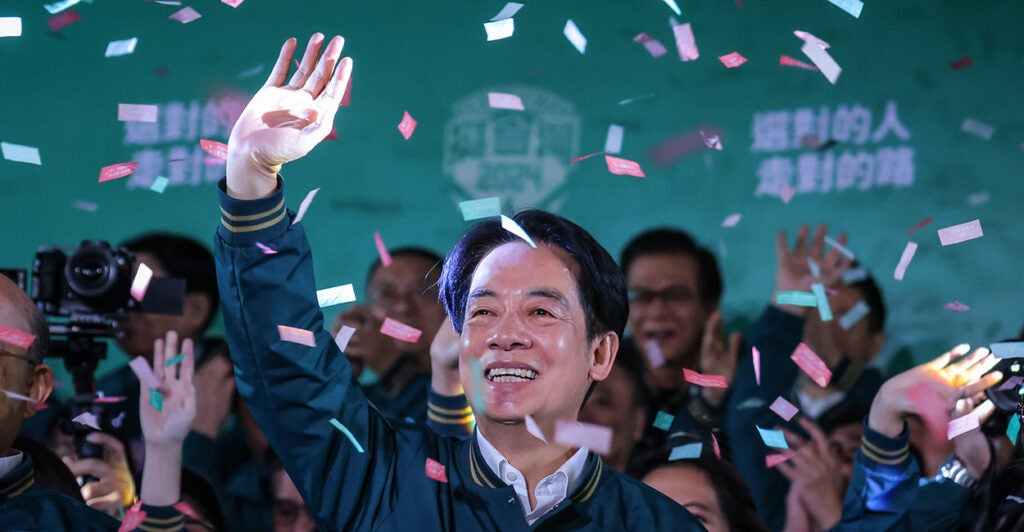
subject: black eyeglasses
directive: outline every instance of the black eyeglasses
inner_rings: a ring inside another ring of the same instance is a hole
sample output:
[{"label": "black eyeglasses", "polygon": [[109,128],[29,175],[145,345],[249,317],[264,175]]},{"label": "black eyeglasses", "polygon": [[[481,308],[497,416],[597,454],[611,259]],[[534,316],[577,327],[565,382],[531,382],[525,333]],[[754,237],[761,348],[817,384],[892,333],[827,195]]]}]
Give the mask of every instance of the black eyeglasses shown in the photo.
[{"label": "black eyeglasses", "polygon": [[34,361],[19,355],[0,350],[0,356],[14,358],[25,361],[34,367],[39,364]]}]

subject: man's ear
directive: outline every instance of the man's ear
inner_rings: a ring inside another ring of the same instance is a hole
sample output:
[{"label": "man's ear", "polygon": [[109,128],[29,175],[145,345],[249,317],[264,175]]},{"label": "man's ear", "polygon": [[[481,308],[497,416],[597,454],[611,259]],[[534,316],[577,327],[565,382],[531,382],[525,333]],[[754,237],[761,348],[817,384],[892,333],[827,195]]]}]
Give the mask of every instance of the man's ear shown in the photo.
[{"label": "man's ear", "polygon": [[591,345],[592,353],[592,364],[589,373],[590,379],[596,382],[604,380],[609,374],[613,366],[619,346],[619,338],[617,334],[609,331],[598,335],[593,341]]},{"label": "man's ear", "polygon": [[[209,296],[201,292],[193,292],[187,294],[184,299],[182,319],[187,330],[195,332],[185,335],[188,337],[201,335],[207,317],[215,311],[212,307],[212,302]],[[184,335],[186,331],[178,331]]]},{"label": "man's ear", "polygon": [[25,418],[31,417],[40,409],[39,405],[44,405],[46,401],[52,392],[54,385],[54,376],[50,367],[45,364],[38,364],[33,369],[30,379],[28,396],[34,399],[34,403],[28,403],[25,410]]}]

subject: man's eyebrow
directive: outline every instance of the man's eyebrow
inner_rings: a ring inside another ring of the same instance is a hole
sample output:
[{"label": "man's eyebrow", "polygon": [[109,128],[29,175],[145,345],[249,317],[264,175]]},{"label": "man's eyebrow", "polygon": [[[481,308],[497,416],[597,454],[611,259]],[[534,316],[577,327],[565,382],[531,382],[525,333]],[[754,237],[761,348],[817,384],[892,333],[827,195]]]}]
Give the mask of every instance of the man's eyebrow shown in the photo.
[{"label": "man's eyebrow", "polygon": [[527,296],[532,297],[540,297],[550,299],[561,305],[566,306],[568,305],[568,301],[564,295],[558,290],[550,288],[538,288],[527,291]]},{"label": "man's eyebrow", "polygon": [[470,293],[468,297],[469,300],[487,297],[497,297],[497,294],[493,291],[488,289],[482,288],[478,288]]}]

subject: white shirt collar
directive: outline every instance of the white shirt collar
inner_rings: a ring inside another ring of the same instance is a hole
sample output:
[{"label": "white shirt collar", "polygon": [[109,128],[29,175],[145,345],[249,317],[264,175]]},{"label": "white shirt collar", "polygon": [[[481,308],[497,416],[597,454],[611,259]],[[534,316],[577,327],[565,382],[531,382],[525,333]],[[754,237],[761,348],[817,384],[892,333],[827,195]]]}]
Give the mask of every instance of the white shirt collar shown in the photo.
[{"label": "white shirt collar", "polygon": [[22,463],[24,456],[23,452],[17,451],[14,455],[0,457],[0,478],[4,477]]},{"label": "white shirt collar", "polygon": [[573,491],[577,488],[581,481],[588,457],[588,450],[584,448],[579,449],[553,473],[540,481],[533,491],[537,502],[536,508],[531,509],[524,475],[517,469],[477,430],[476,435],[481,454],[489,467],[502,481],[514,488],[521,504],[525,519],[531,525],[541,517],[553,509]]}]

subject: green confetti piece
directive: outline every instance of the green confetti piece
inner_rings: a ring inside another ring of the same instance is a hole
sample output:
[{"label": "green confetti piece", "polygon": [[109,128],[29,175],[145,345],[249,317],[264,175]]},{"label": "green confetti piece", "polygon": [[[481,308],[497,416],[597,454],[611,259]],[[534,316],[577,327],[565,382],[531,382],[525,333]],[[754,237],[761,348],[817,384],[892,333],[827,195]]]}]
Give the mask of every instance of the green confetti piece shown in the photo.
[{"label": "green confetti piece", "polygon": [[815,296],[820,317],[823,322],[832,321],[833,317],[823,283],[814,283],[811,288],[813,293]]},{"label": "green confetti piece", "polygon": [[150,389],[150,395],[149,400],[150,404],[153,408],[159,412],[162,412],[163,400],[163,396],[158,390],[154,389]]},{"label": "green confetti piece", "polygon": [[496,217],[500,216],[500,197],[489,197],[480,199],[464,201],[458,203],[463,215],[464,221],[470,221],[483,218]]},{"label": "green confetti piece", "polygon": [[696,459],[700,458],[702,451],[702,443],[698,442],[686,444],[673,448],[669,457],[670,462],[683,459]]},{"label": "green confetti piece", "polygon": [[1018,415],[1013,415],[1010,420],[1007,429],[1006,434],[1012,443],[1016,443],[1021,427],[1020,419]]},{"label": "green confetti piece", "polygon": [[167,187],[169,183],[169,178],[162,176],[157,176],[154,180],[150,187],[150,190],[158,193],[163,194]]},{"label": "green confetti piece", "polygon": [[175,365],[179,364],[184,361],[185,356],[183,352],[170,359],[165,362],[165,367],[171,367]]},{"label": "green confetti piece", "polygon": [[332,418],[330,422],[334,427],[345,435],[350,441],[359,453],[363,453],[365,452],[363,448],[350,431],[343,424],[336,420],[337,419]]},{"label": "green confetti piece", "polygon": [[671,425],[674,420],[674,416],[663,411],[659,411],[652,425],[656,428],[664,431],[668,431],[670,429]]},{"label": "green confetti piece", "polygon": [[789,305],[809,307],[816,307],[818,303],[817,297],[814,293],[799,291],[778,291],[776,294],[776,303],[783,305]]}]

